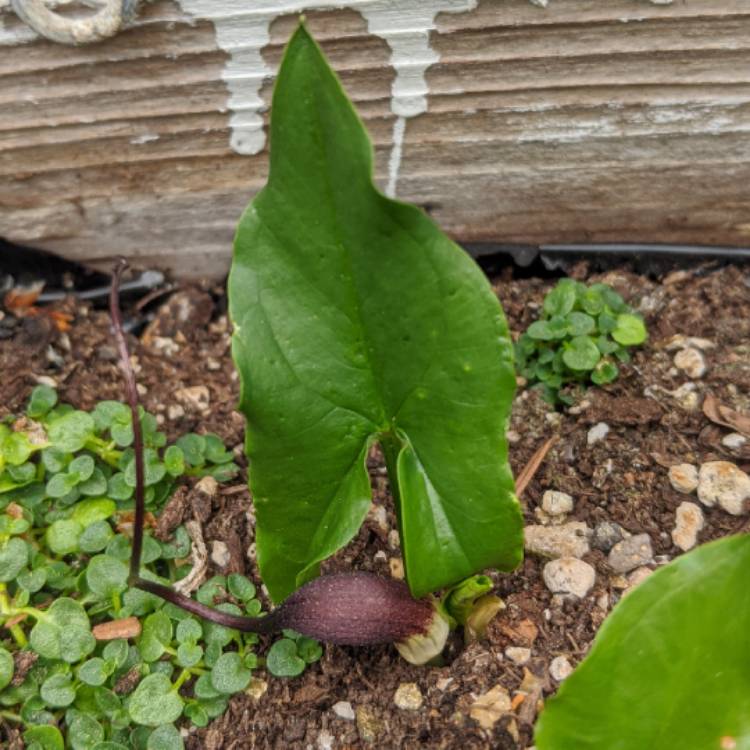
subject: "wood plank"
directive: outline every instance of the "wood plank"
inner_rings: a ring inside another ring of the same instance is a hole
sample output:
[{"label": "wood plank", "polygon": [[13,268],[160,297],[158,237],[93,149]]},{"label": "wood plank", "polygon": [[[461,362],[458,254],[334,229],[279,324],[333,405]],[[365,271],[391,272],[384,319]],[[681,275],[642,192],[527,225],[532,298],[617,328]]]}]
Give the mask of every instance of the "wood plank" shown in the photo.
[{"label": "wood plank", "polygon": [[[469,12],[439,14],[428,40],[437,60],[427,71],[428,111],[405,121],[405,137],[397,184],[397,196],[424,206],[457,240],[503,242],[681,242],[741,246],[750,243],[750,145],[750,4],[745,0],[685,0],[667,5],[638,0],[552,0],[544,10],[524,0],[482,0]],[[222,275],[228,266],[233,228],[247,200],[263,185],[267,172],[267,151],[248,156],[232,151],[232,109],[224,76],[232,53],[220,48],[212,20],[191,17],[177,1],[161,0],[145,5],[133,25],[108,42],[71,49],[38,38],[0,6],[0,207],[0,238],[52,250],[103,267],[120,253],[144,265],[161,265],[180,275]],[[307,13],[310,24],[359,109],[375,142],[376,178],[383,188],[391,178],[394,70],[385,38],[370,33],[361,12],[345,8]],[[272,23],[262,57],[274,71],[297,16],[283,14]],[[272,82],[267,79],[260,92],[266,120]]]}]

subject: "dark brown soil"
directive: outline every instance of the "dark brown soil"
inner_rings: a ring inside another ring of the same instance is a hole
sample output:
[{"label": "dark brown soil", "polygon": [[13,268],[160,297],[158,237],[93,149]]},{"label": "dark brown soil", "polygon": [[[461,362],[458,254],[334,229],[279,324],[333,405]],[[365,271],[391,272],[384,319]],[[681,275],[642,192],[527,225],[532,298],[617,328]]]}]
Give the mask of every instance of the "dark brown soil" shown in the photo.
[{"label": "dark brown soil", "polygon": [[[651,337],[615,383],[605,389],[594,388],[568,413],[556,413],[532,391],[518,389],[511,425],[511,460],[518,473],[541,444],[553,435],[560,436],[522,497],[527,523],[538,523],[535,513],[545,489],[565,491],[575,498],[575,508],[570,518],[593,526],[612,520],[631,533],[649,533],[657,566],[679,554],[671,539],[676,507],[687,497],[671,489],[666,470],[673,463],[728,459],[747,471],[750,457],[720,443],[729,430],[711,423],[699,408],[706,393],[735,410],[750,411],[750,275],[744,266],[722,268],[699,267],[671,273],[657,282],[622,270],[596,277],[615,286],[646,317]],[[408,665],[389,647],[358,649],[326,647],[322,660],[297,679],[284,681],[259,672],[247,695],[234,697],[225,716],[189,737],[189,748],[276,748],[285,750],[339,748],[526,748],[532,745],[532,726],[542,698],[556,689],[548,670],[552,658],[564,654],[574,665],[586,654],[594,634],[629,582],[609,570],[605,553],[594,550],[583,558],[597,569],[597,584],[585,599],[570,601],[551,595],[542,581],[543,560],[530,555],[513,575],[492,574],[507,607],[490,626],[487,639],[465,648],[457,638],[450,645],[443,668],[419,668]],[[230,334],[219,290],[188,288],[172,296],[138,342],[133,343],[144,407],[157,414],[172,438],[191,430],[217,432],[241,457],[243,420],[235,410],[237,382],[230,356]],[[59,308],[73,315],[71,331],[61,335],[48,315],[23,318],[10,338],[0,342],[0,363],[4,390],[0,413],[19,411],[39,377],[53,379],[65,401],[87,409],[103,398],[121,398],[122,388],[106,313],[69,301]],[[355,540],[326,566],[330,569],[368,569],[388,576],[399,571],[399,552],[384,467],[375,453],[370,464],[376,506]],[[203,523],[205,539],[227,542],[233,567],[259,579],[252,555],[253,521],[250,498],[242,480],[224,490]],[[532,321],[551,282],[534,279],[516,280],[510,272],[495,283],[513,332],[520,332]],[[694,391],[676,391],[690,379],[674,366],[667,344],[676,333],[708,339],[716,346],[706,351],[707,373],[694,381]],[[469,715],[476,700],[499,684],[516,697],[513,712],[500,717],[491,728],[483,728]],[[749,529],[748,516],[732,516],[719,509],[708,509],[699,542]],[[401,683],[416,683],[425,701],[416,711],[395,706],[394,694]],[[518,666],[503,654],[508,646],[530,646],[533,655],[526,666]],[[587,432],[597,422],[606,422],[611,429],[605,439],[588,446]],[[331,708],[340,700],[351,704],[356,720],[341,718]],[[193,393],[180,390],[200,386],[208,389],[208,405]],[[586,267],[578,267],[575,275],[586,278]]]}]

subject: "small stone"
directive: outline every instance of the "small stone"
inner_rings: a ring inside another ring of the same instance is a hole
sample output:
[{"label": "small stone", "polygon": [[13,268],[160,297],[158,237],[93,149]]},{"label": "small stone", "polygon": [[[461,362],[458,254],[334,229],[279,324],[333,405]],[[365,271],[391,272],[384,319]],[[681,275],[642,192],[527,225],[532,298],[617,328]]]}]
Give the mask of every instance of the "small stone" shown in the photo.
[{"label": "small stone", "polygon": [[701,402],[700,396],[696,390],[695,382],[687,382],[670,393],[676,400],[679,406],[686,411],[693,412],[697,410]]},{"label": "small stone", "polygon": [[547,563],[544,567],[543,578],[546,586],[552,593],[571,594],[580,598],[585,597],[594,585],[596,578],[595,570],[590,564],[573,557],[564,557]]},{"label": "small stone", "polygon": [[185,414],[185,410],[181,405],[177,404],[173,404],[168,407],[167,412],[167,417],[171,420],[176,420],[182,418]]},{"label": "small stone", "polygon": [[698,498],[705,506],[712,507],[718,503],[721,508],[732,515],[740,515],[746,512],[746,502],[750,497],[750,477],[733,463],[725,461],[714,461],[705,463],[699,469]]},{"label": "small stone", "polygon": [[570,557],[581,557],[590,551],[588,539],[592,532],[584,522],[570,522],[559,526],[548,527],[539,525],[528,525],[524,530],[525,548],[528,552],[549,558]]},{"label": "small stone", "polygon": [[210,556],[213,563],[220,569],[225,569],[229,564],[231,560],[231,555],[227,544],[222,541],[216,540],[211,543],[211,551]]},{"label": "small stone", "polygon": [[331,733],[324,729],[319,734],[316,741],[317,746],[319,750],[333,750],[334,737]]},{"label": "small stone", "polygon": [[685,552],[693,548],[697,542],[697,537],[699,532],[705,525],[703,510],[697,504],[689,502],[682,502],[678,507],[676,513],[676,523],[671,535],[674,544]]},{"label": "small stone", "polygon": [[385,533],[387,533],[390,529],[387,518],[387,512],[385,506],[381,505],[372,505],[368,514],[376,524],[379,529]]},{"label": "small stone", "polygon": [[506,657],[516,664],[521,665],[527,664],[531,657],[531,649],[523,647],[512,646],[505,649],[505,653]]},{"label": "small stone", "polygon": [[405,575],[403,561],[399,558],[389,558],[389,567],[391,575],[394,579],[400,580],[404,580]]},{"label": "small stone", "polygon": [[268,687],[268,683],[264,680],[255,677],[251,678],[250,682],[244,692],[256,701],[260,699],[267,691]]},{"label": "small stone", "polygon": [[497,685],[481,696],[472,704],[469,714],[483,729],[490,730],[501,717],[511,711],[511,700],[508,692],[504,687]]},{"label": "small stone", "polygon": [[175,391],[175,398],[183,403],[187,407],[195,411],[203,411],[208,409],[210,402],[210,392],[206,386],[200,385],[182,388]]},{"label": "small stone", "polygon": [[731,450],[738,450],[744,447],[747,442],[747,438],[743,435],[739,433],[729,433],[722,438],[721,443],[723,445]]},{"label": "small stone", "polygon": [[591,547],[605,552],[609,552],[613,546],[624,538],[623,530],[618,524],[608,521],[604,521],[596,525],[594,529],[591,540]]},{"label": "small stone", "polygon": [[644,533],[629,537],[614,545],[608,556],[608,563],[613,570],[618,573],[626,573],[652,561],[653,553],[651,540],[648,534]]},{"label": "small stone", "polygon": [[170,337],[154,336],[150,341],[152,348],[163,353],[168,357],[172,357],[178,353],[180,349],[179,344],[174,339]]},{"label": "small stone", "polygon": [[715,348],[716,344],[712,341],[704,338],[694,337],[688,337],[682,334],[676,334],[668,341],[665,348],[669,351],[673,351],[679,349],[692,348],[702,350],[707,350]]},{"label": "small stone", "polygon": [[349,721],[354,721],[356,717],[351,703],[347,701],[339,701],[332,706],[332,709],[335,715],[342,719]]},{"label": "small stone", "polygon": [[549,671],[552,678],[558,682],[565,680],[573,671],[573,668],[568,659],[564,656],[558,656],[553,659],[550,664]]},{"label": "small stone", "polygon": [[604,422],[599,422],[588,431],[587,438],[587,444],[590,446],[604,439],[610,431],[610,428],[608,424]]},{"label": "small stone", "polygon": [[35,378],[36,383],[40,385],[45,385],[52,388],[57,388],[58,384],[56,380],[49,376],[42,375]]},{"label": "small stone", "polygon": [[383,729],[382,723],[373,710],[366,706],[358,706],[356,710],[356,721],[359,734],[362,740],[367,743],[374,743]]},{"label": "small stone", "polygon": [[441,692],[445,692],[448,688],[454,681],[454,677],[445,677],[437,679],[436,686]]},{"label": "small stone", "polygon": [[674,362],[675,366],[687,374],[692,379],[700,379],[705,373],[707,368],[703,354],[698,350],[692,347],[688,347],[677,352],[674,357]]},{"label": "small stone", "polygon": [[382,562],[384,563],[388,561],[387,553],[383,550],[379,550],[374,554],[373,559],[378,562]]},{"label": "small stone", "polygon": [[572,512],[574,505],[573,498],[567,493],[552,490],[548,490],[544,492],[542,500],[542,508],[548,515],[557,516]]},{"label": "small stone", "polygon": [[627,595],[640,585],[644,580],[650,576],[653,572],[650,568],[644,566],[638,568],[630,573],[628,575],[626,579],[627,584],[623,593],[623,596]]},{"label": "small stone", "polygon": [[683,463],[677,465],[671,466],[668,473],[671,486],[677,491],[684,494],[691,494],[698,487],[698,470],[696,466],[688,463]]},{"label": "small stone", "polygon": [[206,366],[208,370],[213,371],[219,371],[222,367],[221,363],[213,357],[208,357],[206,360]]},{"label": "small stone", "polygon": [[392,529],[388,534],[388,544],[390,549],[396,549],[400,547],[400,540],[399,533],[397,529]]},{"label": "small stone", "polygon": [[403,710],[414,711],[419,710],[423,704],[423,697],[419,687],[416,683],[411,682],[409,683],[401,683],[397,689],[394,696],[394,702],[397,707]]}]

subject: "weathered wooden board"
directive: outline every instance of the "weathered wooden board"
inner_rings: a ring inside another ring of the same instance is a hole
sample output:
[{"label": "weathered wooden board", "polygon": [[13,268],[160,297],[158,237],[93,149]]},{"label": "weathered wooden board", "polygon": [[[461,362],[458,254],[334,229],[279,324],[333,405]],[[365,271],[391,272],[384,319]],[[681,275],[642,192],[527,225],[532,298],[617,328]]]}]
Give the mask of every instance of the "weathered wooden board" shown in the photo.
[{"label": "weathered wooden board", "polygon": [[66,47],[37,37],[0,1],[0,237],[101,266],[120,253],[141,264],[163,266],[182,276],[226,272],[234,227],[246,202],[265,180],[268,159],[263,132],[275,69],[300,7],[362,114],[375,142],[377,181],[401,198],[421,204],[458,240],[495,242],[636,241],[747,245],[750,240],[750,8],[749,0],[680,0],[668,4],[637,0],[551,0],[545,9],[525,0],[318,0],[162,0],[142,5],[134,22],[112,39],[85,47]]}]

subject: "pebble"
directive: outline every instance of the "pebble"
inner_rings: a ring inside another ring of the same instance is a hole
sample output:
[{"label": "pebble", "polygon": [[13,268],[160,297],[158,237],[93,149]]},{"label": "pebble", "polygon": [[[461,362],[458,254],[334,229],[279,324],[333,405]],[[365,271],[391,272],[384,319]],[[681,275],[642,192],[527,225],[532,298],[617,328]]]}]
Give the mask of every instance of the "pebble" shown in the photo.
[{"label": "pebble", "polygon": [[512,646],[505,649],[505,656],[517,665],[524,665],[531,659],[531,649],[523,647]]},{"label": "pebble", "polygon": [[394,695],[394,702],[397,707],[403,710],[414,711],[420,709],[423,704],[423,697],[419,687],[416,683],[410,682],[408,683],[401,683],[398,687]]},{"label": "pebble", "polygon": [[184,405],[196,411],[204,411],[208,409],[210,402],[210,393],[207,387],[203,385],[198,385],[177,389],[174,395],[177,400],[183,402]]},{"label": "pebble", "polygon": [[388,546],[392,549],[396,549],[400,547],[400,540],[399,533],[397,529],[392,529],[388,534]]},{"label": "pebble", "polygon": [[588,540],[591,534],[591,530],[585,523],[577,521],[550,527],[538,525],[529,525],[524,529],[525,548],[528,552],[549,558],[570,557],[581,557],[590,551]]},{"label": "pebble", "polygon": [[674,363],[676,367],[686,373],[692,379],[700,379],[706,372],[706,364],[703,354],[697,349],[689,347],[677,352],[674,357]]},{"label": "pebble", "polygon": [[319,734],[316,741],[317,746],[319,750],[333,750],[334,737],[331,733],[324,729]]},{"label": "pebble", "polygon": [[254,699],[258,700],[268,691],[268,684],[266,681],[259,678],[251,678],[250,682],[244,692]]},{"label": "pebble", "polygon": [[604,439],[610,431],[610,428],[608,424],[604,422],[599,422],[588,431],[587,438],[587,444],[590,446]]},{"label": "pebble", "polygon": [[176,420],[182,418],[185,414],[185,410],[181,405],[177,404],[173,404],[168,407],[167,412],[167,417],[171,420]]},{"label": "pebble", "polygon": [[608,563],[613,570],[618,573],[626,573],[652,561],[653,553],[651,540],[648,534],[644,533],[629,537],[614,545],[608,556]]},{"label": "pebble", "polygon": [[673,489],[684,494],[691,494],[698,486],[698,470],[696,466],[688,463],[683,463],[678,465],[670,466],[668,474],[670,483]]},{"label": "pebble", "polygon": [[332,709],[335,715],[342,719],[349,721],[354,721],[356,717],[351,703],[347,701],[339,701],[332,706]]},{"label": "pebble", "polygon": [[368,513],[368,514],[382,532],[387,533],[390,529],[388,522],[386,508],[382,505],[372,505]]},{"label": "pebble", "polygon": [[589,564],[573,557],[564,557],[547,563],[543,570],[543,578],[546,586],[552,593],[571,594],[580,598],[585,597],[594,585],[596,578],[595,569]]},{"label": "pebble", "polygon": [[573,672],[573,668],[566,656],[558,656],[551,661],[549,669],[550,675],[555,681],[560,682],[564,680]]},{"label": "pebble", "polygon": [[675,527],[671,533],[672,540],[675,545],[684,551],[688,551],[696,545],[699,531],[703,528],[705,523],[703,511],[697,504],[690,502],[682,502],[676,510]]},{"label": "pebble", "polygon": [[681,334],[676,334],[668,341],[665,348],[669,351],[679,349],[692,348],[702,350],[714,349],[717,345],[712,341],[708,339],[696,337],[688,337]]},{"label": "pebble", "polygon": [[721,443],[723,445],[731,450],[738,450],[744,447],[747,442],[747,438],[743,435],[739,433],[729,433],[722,438]]},{"label": "pebble", "polygon": [[640,585],[644,580],[650,576],[653,572],[650,568],[644,566],[636,569],[629,574],[626,579],[627,584],[623,593],[623,596],[627,595]]},{"label": "pebble", "polygon": [[400,580],[404,580],[405,575],[404,570],[404,566],[403,561],[399,558],[390,558],[388,562],[391,575],[394,579]]},{"label": "pebble", "polygon": [[698,487],[698,498],[705,506],[712,507],[717,504],[724,510],[733,515],[740,515],[746,512],[746,502],[750,497],[750,477],[733,463],[725,461],[714,461],[705,463],[700,467]]},{"label": "pebble", "polygon": [[48,386],[52,388],[57,388],[58,386],[57,381],[53,378],[49,376],[42,375],[35,378],[36,383],[40,385],[44,385]]},{"label": "pebble", "polygon": [[211,543],[211,550],[210,557],[213,563],[222,570],[228,566],[231,560],[231,555],[228,547],[226,543],[220,540],[216,540]]},{"label": "pebble", "polygon": [[481,696],[472,704],[469,714],[483,729],[490,730],[501,717],[511,711],[511,700],[508,692],[504,687],[497,685]]},{"label": "pebble", "polygon": [[374,743],[381,732],[383,728],[382,722],[374,712],[373,710],[366,706],[358,706],[356,710],[356,720],[357,726],[361,739],[367,743]]},{"label": "pebble", "polygon": [[693,412],[697,410],[701,403],[701,399],[695,387],[695,383],[688,382],[671,392],[680,407],[689,412]]},{"label": "pebble", "polygon": [[595,549],[605,552],[609,552],[615,544],[621,541],[624,537],[623,530],[618,524],[608,521],[604,521],[596,525],[591,538],[591,546]]},{"label": "pebble", "polygon": [[573,498],[567,493],[552,490],[548,490],[544,492],[542,500],[542,509],[548,514],[552,516],[557,516],[569,513],[573,510],[574,504]]}]

